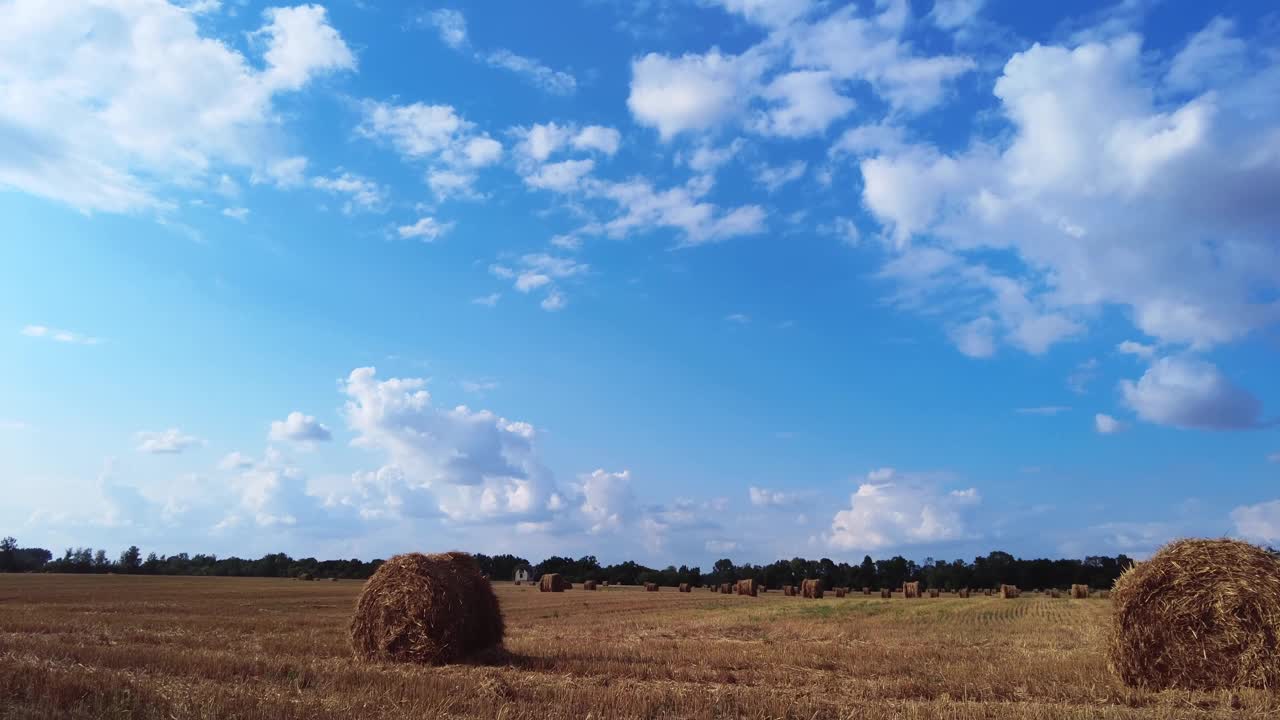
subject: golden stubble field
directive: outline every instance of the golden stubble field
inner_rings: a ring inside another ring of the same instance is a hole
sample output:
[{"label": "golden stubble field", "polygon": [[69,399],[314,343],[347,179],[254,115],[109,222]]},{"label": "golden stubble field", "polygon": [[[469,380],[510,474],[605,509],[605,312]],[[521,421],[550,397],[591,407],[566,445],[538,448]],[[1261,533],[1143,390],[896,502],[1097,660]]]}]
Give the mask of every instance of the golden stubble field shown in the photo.
[{"label": "golden stubble field", "polygon": [[1183,718],[1280,716],[1280,699],[1263,691],[1209,693],[1136,691],[1118,684],[1106,669],[1101,637],[1111,608],[1106,600],[959,598],[788,598],[775,591],[757,598],[623,588],[546,594],[505,583],[495,584],[508,624],[507,655],[479,664],[427,667],[362,664],[351,659],[346,628],[361,582],[303,582],[274,579],[101,576],[0,575],[0,718],[576,718]]}]

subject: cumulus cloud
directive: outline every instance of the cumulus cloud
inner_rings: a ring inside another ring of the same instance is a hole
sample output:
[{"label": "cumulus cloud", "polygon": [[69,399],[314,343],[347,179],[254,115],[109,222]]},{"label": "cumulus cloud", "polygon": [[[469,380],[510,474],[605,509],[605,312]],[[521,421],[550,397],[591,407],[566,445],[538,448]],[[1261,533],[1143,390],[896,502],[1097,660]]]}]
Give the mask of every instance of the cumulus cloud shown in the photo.
[{"label": "cumulus cloud", "polygon": [[650,53],[632,62],[632,78],[627,104],[637,122],[657,129],[661,138],[666,141],[685,131],[705,130],[725,121],[743,108],[753,86],[765,68],[759,57],[725,55],[715,48],[705,54],[686,54],[678,58]]},{"label": "cumulus cloud", "polygon": [[403,105],[367,100],[361,105],[363,117],[356,131],[361,136],[389,144],[407,161],[426,163],[428,184],[439,197],[478,197],[473,188],[479,170],[494,164],[501,158],[503,150],[500,142],[477,130],[475,124],[462,117],[450,105],[431,105],[419,102]]},{"label": "cumulus cloud", "polygon": [[543,310],[554,311],[567,307],[567,299],[557,283],[589,273],[590,266],[570,258],[556,256],[545,253],[529,253],[518,258],[518,267],[514,268],[500,264],[490,265],[490,273],[499,278],[512,280],[514,289],[521,293],[527,294],[541,289],[545,294],[541,304]]},{"label": "cumulus cloud", "polygon": [[580,511],[586,519],[588,531],[594,534],[620,530],[635,513],[636,501],[630,486],[630,471],[608,472],[602,469],[598,469],[580,477],[578,490],[581,495]]},{"label": "cumulus cloud", "polygon": [[389,469],[383,477],[395,487],[377,486],[366,502],[383,511],[392,507],[392,498],[417,497],[417,493],[427,493],[432,505],[453,521],[472,521],[500,516],[534,515],[544,509],[552,488],[550,475],[537,456],[535,427],[525,422],[511,421],[485,410],[474,411],[464,405],[449,409],[434,406],[421,378],[378,379],[374,367],[355,368],[344,383],[346,424],[357,435],[352,445],[381,453]]},{"label": "cumulus cloud", "polygon": [[1114,434],[1124,429],[1123,423],[1108,414],[1097,413],[1094,419],[1095,430],[1100,434]]},{"label": "cumulus cloud", "polygon": [[442,223],[430,216],[423,216],[414,223],[397,227],[396,232],[400,238],[414,238],[426,242],[431,242],[448,233],[453,227],[453,223]]},{"label": "cumulus cloud", "polygon": [[178,454],[191,447],[200,445],[204,442],[196,437],[184,433],[176,427],[161,431],[141,431],[135,434],[138,441],[137,451],[145,453],[154,454]]},{"label": "cumulus cloud", "polygon": [[885,468],[871,472],[852,495],[850,507],[835,514],[825,540],[833,548],[843,550],[871,550],[915,544],[960,539],[969,535],[968,515],[981,502],[976,488],[948,491],[925,479],[902,474],[892,469]]},{"label": "cumulus cloud", "polygon": [[300,443],[326,442],[332,439],[331,433],[328,427],[319,422],[314,416],[306,415],[298,411],[292,411],[284,420],[274,421],[270,424],[268,436],[270,440]]},{"label": "cumulus cloud", "polygon": [[320,190],[344,197],[342,211],[348,215],[358,212],[379,212],[385,210],[388,191],[373,181],[356,174],[344,171],[337,175],[329,177],[316,177],[311,180],[312,186]]},{"label": "cumulus cloud", "polygon": [[222,458],[218,465],[219,469],[226,470],[244,470],[254,465],[254,459],[239,451],[233,451]]},{"label": "cumulus cloud", "polygon": [[1233,384],[1211,363],[1189,356],[1173,356],[1157,359],[1138,381],[1121,380],[1120,387],[1123,400],[1140,417],[1149,422],[1183,428],[1214,430],[1230,430],[1255,428],[1263,425],[1261,403],[1251,394]]},{"label": "cumulus cloud", "polygon": [[1230,515],[1235,527],[1236,534],[1240,536],[1256,542],[1273,543],[1280,543],[1280,499],[1253,505],[1240,506],[1234,509]]},{"label": "cumulus cloud", "polygon": [[785,507],[795,504],[799,498],[799,494],[750,486],[748,491],[751,504],[758,507]]},{"label": "cumulus cloud", "polygon": [[1217,91],[1181,100],[1144,71],[1140,37],[1121,35],[1072,47],[1036,45],[1011,57],[994,87],[1000,110],[1013,127],[1007,142],[975,141],[967,151],[946,154],[924,143],[861,147],[864,204],[886,229],[891,251],[909,259],[928,249],[946,258],[928,271],[894,275],[911,297],[927,296],[960,307],[996,323],[990,336],[1034,353],[1084,332],[1083,320],[1105,305],[1126,308],[1137,329],[1164,344],[1187,344],[1199,349],[1234,340],[1280,319],[1280,303],[1274,300],[1280,251],[1270,239],[1280,211],[1258,191],[1280,183],[1280,150],[1274,130],[1280,111],[1259,106],[1252,98],[1280,93],[1280,72],[1220,73]]},{"label": "cumulus cloud", "polygon": [[1117,351],[1123,354],[1132,355],[1145,359],[1149,359],[1153,357],[1156,351],[1156,347],[1138,342],[1126,340],[1117,345]]},{"label": "cumulus cloud", "polygon": [[303,88],[319,76],[355,68],[356,60],[319,5],[267,9],[250,46],[263,49],[261,59],[252,59],[201,31],[201,16],[166,2],[108,2],[68,6],[53,14],[41,0],[19,0],[0,5],[0,83],[8,99],[0,110],[0,144],[9,149],[0,155],[0,185],[65,203],[83,211],[124,212],[165,207],[164,193],[172,187],[192,188],[212,183],[230,168],[262,173],[280,159],[277,96]]}]

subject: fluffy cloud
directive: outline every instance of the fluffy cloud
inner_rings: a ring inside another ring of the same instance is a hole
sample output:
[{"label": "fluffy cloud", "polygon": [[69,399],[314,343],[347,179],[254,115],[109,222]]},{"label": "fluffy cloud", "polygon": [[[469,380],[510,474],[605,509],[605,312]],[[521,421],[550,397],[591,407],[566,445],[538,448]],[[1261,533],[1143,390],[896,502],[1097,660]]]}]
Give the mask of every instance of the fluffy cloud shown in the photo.
[{"label": "fluffy cloud", "polygon": [[0,5],[0,83],[8,99],[0,110],[0,144],[9,149],[0,155],[0,185],[56,200],[85,211],[121,212],[166,206],[161,196],[167,186],[197,187],[220,176],[227,167],[263,172],[281,159],[276,96],[302,88],[319,75],[355,68],[355,58],[328,21],[324,9],[314,5],[269,9],[253,39],[264,49],[261,66],[219,40],[202,35],[196,14],[165,2],[126,2],[122,0],[69,6],[54,14],[40,0],[17,0]]},{"label": "fluffy cloud", "polygon": [[1254,396],[1232,384],[1213,364],[1190,356],[1175,356],[1158,359],[1137,382],[1126,380],[1119,383],[1124,402],[1147,422],[1176,427],[1215,430],[1247,429],[1261,426],[1262,405]]},{"label": "fluffy cloud", "polygon": [[986,0],[936,0],[934,6],[929,15],[929,19],[940,28],[946,30],[957,30],[970,24],[978,15],[985,4]]},{"label": "fluffy cloud", "polygon": [[224,470],[242,470],[250,468],[254,465],[254,460],[250,457],[239,451],[234,451],[224,456],[219,463],[218,468]]},{"label": "fluffy cloud", "polygon": [[363,119],[357,130],[358,135],[389,143],[406,160],[426,163],[428,167],[428,184],[437,195],[444,197],[456,195],[466,197],[475,196],[473,186],[478,170],[496,163],[502,156],[502,146],[500,142],[476,130],[475,124],[463,118],[450,105],[431,105],[416,102],[405,106],[366,100],[362,105]]},{"label": "fluffy cloud", "polygon": [[799,498],[798,494],[751,486],[748,490],[751,504],[758,507],[785,507],[795,504]]},{"label": "fluffy cloud", "polygon": [[764,67],[761,59],[754,56],[739,56],[725,55],[714,49],[704,55],[688,54],[674,58],[652,53],[633,61],[632,78],[627,104],[637,122],[657,129],[662,140],[669,140],[681,132],[708,129],[724,121],[742,109]]},{"label": "fluffy cloud", "polygon": [[275,441],[285,441],[299,443],[324,442],[331,440],[331,433],[328,427],[319,422],[314,416],[305,415],[297,410],[289,413],[285,420],[271,422],[269,430],[269,439]]},{"label": "fluffy cloud", "polygon": [[475,521],[493,517],[534,516],[544,511],[552,489],[550,475],[541,464],[535,447],[536,431],[531,424],[507,420],[488,411],[474,411],[464,406],[449,409],[434,407],[423,380],[412,378],[379,380],[373,367],[353,370],[343,386],[347,399],[343,413],[349,426],[356,435],[353,445],[382,453],[386,461],[380,482],[366,487],[365,512],[394,510],[407,503],[414,508],[426,503],[456,522]]},{"label": "fluffy cloud", "polygon": [[342,208],[343,212],[348,215],[358,212],[379,212],[385,209],[388,191],[371,180],[349,172],[343,172],[339,175],[328,177],[314,177],[311,182],[312,186],[323,191],[345,197]]},{"label": "fluffy cloud", "polygon": [[1271,543],[1280,542],[1280,499],[1257,504],[1237,507],[1231,513],[1231,519],[1234,523],[1236,535],[1258,542]]},{"label": "fluffy cloud", "polygon": [[594,534],[620,530],[635,513],[636,502],[630,486],[630,471],[613,472],[597,469],[591,473],[580,477],[578,490],[581,496],[580,511],[585,518],[589,532]]},{"label": "fluffy cloud", "polygon": [[1126,340],[1117,345],[1117,351],[1123,354],[1133,355],[1141,358],[1148,359],[1152,358],[1157,350],[1154,346]]},{"label": "fluffy cloud", "polygon": [[136,449],[140,452],[152,454],[178,454],[191,447],[204,444],[199,438],[185,434],[176,427],[161,431],[141,431],[135,434],[139,443]]},{"label": "fluffy cloud", "polygon": [[1007,143],[975,142],[967,151],[946,155],[925,144],[862,147],[863,203],[887,230],[894,251],[908,258],[927,250],[946,258],[927,271],[898,277],[909,293],[933,295],[936,299],[986,297],[976,312],[996,323],[991,336],[1035,353],[1083,331],[1082,319],[1106,304],[1126,308],[1138,330],[1162,342],[1203,348],[1236,339],[1280,318],[1280,307],[1274,299],[1280,251],[1269,239],[1279,211],[1256,191],[1280,183],[1280,138],[1273,132],[1280,111],[1258,105],[1252,97],[1280,93],[1280,71],[1223,75],[1219,91],[1185,98],[1144,82],[1140,38],[1127,34],[1110,40],[1069,47],[1037,45],[1010,58],[994,88],[1001,109],[1013,128]]},{"label": "fluffy cloud", "polygon": [[499,264],[490,265],[490,273],[499,278],[512,280],[514,289],[522,293],[529,293],[540,288],[546,292],[541,305],[544,310],[553,311],[560,310],[567,306],[567,299],[556,282],[583,275],[589,272],[590,266],[569,258],[559,257],[543,253],[533,253],[520,256],[518,269]]},{"label": "fluffy cloud", "polygon": [[967,517],[973,507],[980,503],[980,498],[975,488],[946,491],[927,481],[903,475],[891,469],[881,469],[871,473],[852,495],[850,508],[837,512],[825,539],[832,548],[843,550],[872,550],[888,547],[959,539],[968,536]]},{"label": "fluffy cloud", "polygon": [[800,159],[786,165],[780,166],[771,166],[765,165],[758,168],[756,172],[755,181],[771,193],[775,192],[783,186],[802,178],[807,168],[807,164]]},{"label": "fluffy cloud", "polygon": [[1113,434],[1121,431],[1124,427],[1123,423],[1108,414],[1097,413],[1094,419],[1095,430],[1101,434]]},{"label": "fluffy cloud", "polygon": [[430,216],[420,217],[414,224],[399,226],[396,230],[399,238],[415,238],[425,242],[431,242],[443,236],[453,228],[453,223],[442,223]]}]

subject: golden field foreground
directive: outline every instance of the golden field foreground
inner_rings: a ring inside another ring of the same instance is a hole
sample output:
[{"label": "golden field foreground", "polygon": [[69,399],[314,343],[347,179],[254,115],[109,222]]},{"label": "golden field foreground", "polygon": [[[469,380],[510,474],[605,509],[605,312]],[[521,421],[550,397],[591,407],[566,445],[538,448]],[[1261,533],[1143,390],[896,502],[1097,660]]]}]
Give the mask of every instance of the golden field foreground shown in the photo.
[{"label": "golden field foreground", "polygon": [[0,575],[0,718],[575,718],[1115,718],[1277,717],[1280,697],[1258,690],[1233,693],[1145,692],[1121,686],[1106,669],[1101,637],[1110,613],[1110,601],[1023,596],[1018,599],[941,597],[937,599],[792,598],[775,591],[753,598],[667,588],[653,594],[634,587],[541,594],[533,587],[495,583],[507,623],[507,656],[482,664],[435,667],[365,664],[352,659],[346,630],[361,581],[303,582],[277,579],[45,575]]}]

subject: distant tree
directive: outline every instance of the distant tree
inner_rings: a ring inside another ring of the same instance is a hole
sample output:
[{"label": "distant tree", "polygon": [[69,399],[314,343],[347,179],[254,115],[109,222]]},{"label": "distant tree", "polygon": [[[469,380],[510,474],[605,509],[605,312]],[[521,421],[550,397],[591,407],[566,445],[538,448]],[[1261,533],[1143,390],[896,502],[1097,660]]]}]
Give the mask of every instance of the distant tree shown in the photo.
[{"label": "distant tree", "polygon": [[9,535],[0,540],[0,572],[13,572],[17,570],[17,540]]},{"label": "distant tree", "polygon": [[142,566],[140,549],[136,545],[130,547],[121,554],[118,564],[121,572],[131,574],[139,572]]}]

